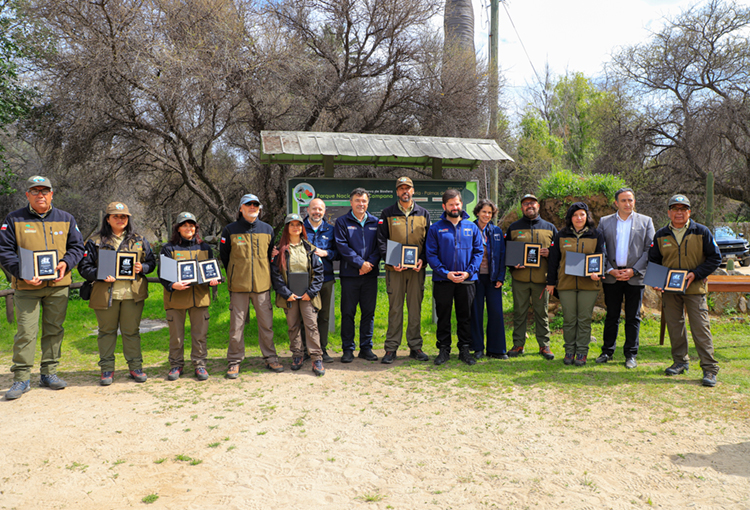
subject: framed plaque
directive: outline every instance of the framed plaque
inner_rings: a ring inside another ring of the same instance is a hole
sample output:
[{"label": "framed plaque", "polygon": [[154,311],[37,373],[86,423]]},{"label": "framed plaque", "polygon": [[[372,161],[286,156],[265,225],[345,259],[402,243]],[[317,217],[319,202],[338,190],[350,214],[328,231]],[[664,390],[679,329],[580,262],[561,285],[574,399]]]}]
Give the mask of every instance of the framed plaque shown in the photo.
[{"label": "framed plaque", "polygon": [[529,243],[525,243],[524,248],[524,260],[523,265],[527,267],[540,267],[541,263],[541,254],[540,254],[542,246],[539,244]]},{"label": "framed plaque", "polygon": [[585,265],[585,276],[590,276],[593,274],[603,275],[603,254],[599,253],[600,254],[591,254],[586,256]]},{"label": "framed plaque", "polygon": [[418,253],[419,249],[418,246],[402,245],[401,254],[401,267],[406,268],[416,269],[418,262]]},{"label": "framed plaque", "polygon": [[198,271],[197,262],[194,260],[186,260],[182,261],[177,261],[177,270],[178,282],[185,284],[196,283],[198,282]]},{"label": "framed plaque", "polygon": [[217,259],[208,259],[210,260],[205,260],[198,263],[199,274],[201,283],[207,283],[214,280],[221,280],[222,278],[219,265]]},{"label": "framed plaque", "polygon": [[686,279],[688,271],[684,270],[671,269],[667,274],[666,285],[665,283],[664,289],[665,291],[680,292],[684,292],[686,285]]},{"label": "framed plaque", "polygon": [[58,276],[56,268],[58,263],[58,254],[56,250],[50,250],[46,251],[36,251],[33,253],[34,271],[34,276],[42,280],[54,280]]},{"label": "framed plaque", "polygon": [[137,254],[130,252],[116,252],[115,278],[119,280],[136,280],[135,264],[137,259]]}]

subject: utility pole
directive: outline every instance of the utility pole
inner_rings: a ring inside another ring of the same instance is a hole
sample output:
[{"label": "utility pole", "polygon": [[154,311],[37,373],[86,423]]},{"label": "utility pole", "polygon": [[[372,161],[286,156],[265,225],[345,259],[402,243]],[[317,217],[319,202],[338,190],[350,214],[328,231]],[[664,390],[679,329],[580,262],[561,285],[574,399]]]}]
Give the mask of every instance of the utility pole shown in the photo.
[{"label": "utility pole", "polygon": [[[498,51],[498,30],[499,0],[491,0],[489,44],[490,50],[489,75],[489,99],[490,113],[489,138],[497,140],[497,125],[499,94]],[[496,205],[498,202],[499,191],[498,174],[498,163],[494,161],[491,165],[490,176],[489,197]]]}]

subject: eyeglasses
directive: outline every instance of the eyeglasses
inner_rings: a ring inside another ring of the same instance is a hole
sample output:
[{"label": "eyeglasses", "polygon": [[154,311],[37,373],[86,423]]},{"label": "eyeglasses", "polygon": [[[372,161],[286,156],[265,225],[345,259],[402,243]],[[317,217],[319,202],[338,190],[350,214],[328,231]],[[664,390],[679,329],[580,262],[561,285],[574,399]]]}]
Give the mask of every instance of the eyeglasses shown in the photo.
[{"label": "eyeglasses", "polygon": [[31,189],[27,192],[33,196],[38,196],[40,193],[42,196],[46,196],[52,193],[50,189],[44,188],[46,189]]}]

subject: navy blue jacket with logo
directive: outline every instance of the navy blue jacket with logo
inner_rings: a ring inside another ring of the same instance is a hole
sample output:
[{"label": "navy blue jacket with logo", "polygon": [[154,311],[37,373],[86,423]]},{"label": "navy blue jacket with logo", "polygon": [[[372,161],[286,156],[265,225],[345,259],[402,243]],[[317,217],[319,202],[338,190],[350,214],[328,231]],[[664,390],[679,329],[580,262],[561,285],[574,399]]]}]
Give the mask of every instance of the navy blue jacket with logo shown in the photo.
[{"label": "navy blue jacket with logo", "polygon": [[[505,258],[505,245],[504,234],[501,228],[496,226],[490,221],[485,227],[485,233],[487,236],[488,258],[489,276],[491,282],[504,282],[506,273]],[[474,222],[478,228],[477,220]]]},{"label": "navy blue jacket with logo", "polygon": [[317,231],[313,229],[308,216],[303,221],[307,234],[307,238],[310,243],[317,248],[328,252],[328,257],[320,257],[323,264],[324,282],[330,281],[334,280],[333,261],[338,259],[338,251],[336,245],[334,233],[334,227],[328,223],[323,219]]},{"label": "navy blue jacket with logo", "polygon": [[427,260],[433,270],[433,281],[449,281],[446,275],[450,272],[468,272],[470,276],[467,281],[476,281],[478,272],[484,252],[481,233],[479,229],[473,222],[469,221],[469,215],[462,210],[462,218],[455,227],[443,213],[439,221],[431,225],[428,231],[425,246]]},{"label": "navy blue jacket with logo", "polygon": [[367,211],[364,227],[356,218],[351,210],[337,219],[335,225],[335,239],[341,262],[339,273],[341,277],[358,277],[360,269],[366,260],[374,266],[373,270],[362,276],[371,277],[379,277],[379,270],[380,252],[378,247],[377,238],[378,219]]}]

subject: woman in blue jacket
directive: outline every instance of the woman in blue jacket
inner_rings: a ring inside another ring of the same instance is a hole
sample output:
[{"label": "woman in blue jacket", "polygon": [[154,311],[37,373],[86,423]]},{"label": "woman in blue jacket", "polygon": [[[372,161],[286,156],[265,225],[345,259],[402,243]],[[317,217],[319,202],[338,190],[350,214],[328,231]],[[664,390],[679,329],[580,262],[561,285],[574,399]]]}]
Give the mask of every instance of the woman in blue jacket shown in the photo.
[{"label": "woman in blue jacket", "polygon": [[492,201],[485,199],[480,199],[473,212],[476,217],[475,223],[482,233],[483,256],[478,275],[478,279],[475,285],[476,293],[473,303],[471,317],[471,331],[472,343],[471,348],[476,359],[482,358],[485,353],[483,314],[486,302],[488,317],[486,333],[486,357],[501,359],[508,359],[503,318],[502,287],[505,277],[505,245],[503,231],[491,222],[499,210]]}]

